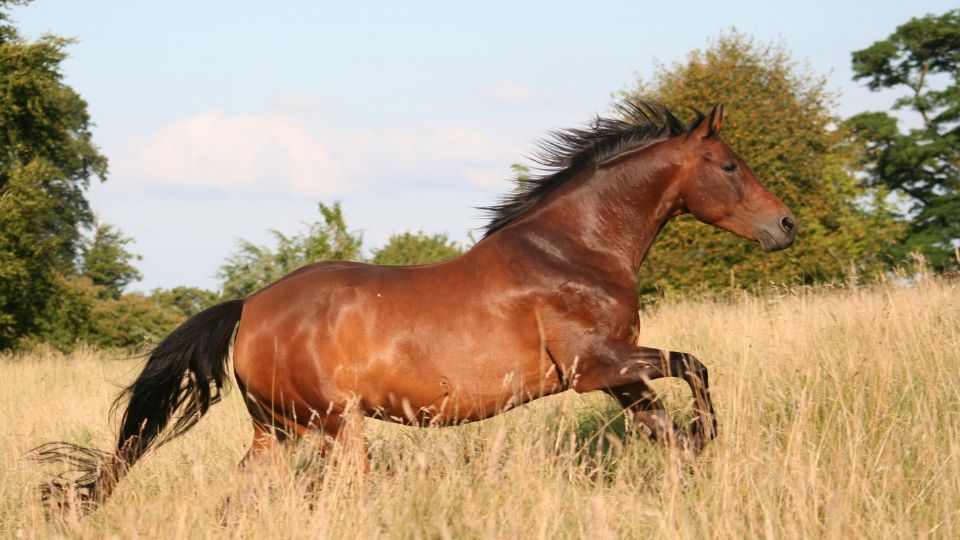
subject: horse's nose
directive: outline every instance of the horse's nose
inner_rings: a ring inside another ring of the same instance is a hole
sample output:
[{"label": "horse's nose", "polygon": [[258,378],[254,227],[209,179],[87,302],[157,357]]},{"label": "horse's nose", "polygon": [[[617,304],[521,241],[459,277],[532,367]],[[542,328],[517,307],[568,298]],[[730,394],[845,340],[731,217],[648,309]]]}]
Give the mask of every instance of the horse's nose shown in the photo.
[{"label": "horse's nose", "polygon": [[792,218],[788,216],[784,216],[780,221],[780,227],[785,233],[790,234],[795,230],[796,226],[795,222]]}]

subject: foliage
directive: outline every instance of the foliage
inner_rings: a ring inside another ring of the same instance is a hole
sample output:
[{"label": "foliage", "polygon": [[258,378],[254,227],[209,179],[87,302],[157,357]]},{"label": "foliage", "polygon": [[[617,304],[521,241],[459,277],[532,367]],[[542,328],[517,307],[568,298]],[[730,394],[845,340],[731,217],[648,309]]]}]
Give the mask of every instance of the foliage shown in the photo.
[{"label": "foliage", "polygon": [[418,265],[444,261],[457,257],[463,253],[463,249],[455,242],[449,239],[446,234],[440,234],[428,235],[420,231],[415,233],[407,232],[391,235],[387,243],[382,248],[373,250],[372,263],[386,265]]},{"label": "foliage", "polygon": [[111,298],[118,299],[122,294],[127,285],[142,278],[140,272],[131,264],[131,260],[138,260],[142,258],[130,252],[125,247],[134,240],[123,235],[121,231],[108,224],[97,224],[93,239],[82,248],[82,275],[89,278],[96,285],[102,286],[104,293]]},{"label": "foliage", "polygon": [[94,286],[89,279],[74,275],[70,276],[58,275],[56,285],[57,294],[50,296],[47,304],[43,306],[44,317],[40,321],[37,331],[19,337],[18,347],[28,348],[43,343],[63,351],[69,351],[89,338],[93,333],[93,322],[92,313],[94,304],[102,300],[100,287]]},{"label": "foliage", "polygon": [[180,314],[174,311],[161,308],[150,298],[140,293],[129,293],[117,298],[110,298],[93,303],[91,311],[91,333],[82,340],[89,344],[102,347],[113,347],[130,348],[151,347],[168,334],[184,320]]},{"label": "foliage", "polygon": [[[941,16],[930,15],[913,19],[897,28],[887,39],[875,42],[870,47],[852,53],[854,79],[865,81],[868,88],[874,91],[905,87],[910,93],[895,100],[893,110],[907,109],[918,113],[922,122],[920,127],[901,132],[896,118],[885,112],[865,112],[848,119],[846,124],[863,145],[862,161],[868,173],[867,180],[872,185],[883,185],[907,197],[908,203],[904,218],[909,220],[908,235],[898,250],[901,257],[913,251],[922,252],[935,268],[942,269],[952,264],[954,246],[960,242],[960,10],[952,10]],[[941,88],[934,88],[938,77],[947,83]]]},{"label": "foliage", "polygon": [[727,115],[722,137],[753,168],[761,182],[793,209],[801,225],[796,245],[780,253],[764,253],[754,244],[720,229],[704,226],[688,216],[674,220],[661,234],[641,272],[640,293],[647,295],[671,289],[717,288],[742,283],[810,283],[842,278],[852,270],[869,273],[882,268],[885,262],[876,256],[899,238],[900,232],[883,202],[883,192],[861,188],[850,171],[854,152],[840,133],[831,129],[835,119],[829,112],[831,99],[821,78],[799,69],[781,46],[759,44],[735,31],[721,36],[708,49],[691,51],[686,62],[660,68],[651,81],[639,81],[636,88],[623,93],[656,98],[679,112],[688,106],[706,107],[718,102],[726,104]]},{"label": "foliage", "polygon": [[218,303],[222,299],[216,292],[194,287],[178,286],[170,289],[162,289],[158,288],[151,291],[150,300],[160,309],[176,314],[184,319],[188,318]]},{"label": "foliage", "polygon": [[509,166],[515,180],[515,190],[522,190],[525,183],[532,178],[531,171],[529,167],[521,163],[513,163]]},{"label": "foliage", "polygon": [[32,43],[25,42],[11,27],[5,27],[0,50],[0,123],[4,128],[0,133],[0,189],[5,189],[14,171],[36,162],[42,162],[51,174],[41,176],[37,188],[52,201],[56,209],[56,219],[50,222],[51,234],[60,238],[60,261],[64,268],[72,266],[80,241],[80,228],[92,224],[92,214],[84,193],[92,177],[105,178],[107,165],[106,159],[93,144],[86,104],[71,88],[63,84],[59,65],[66,57],[65,47],[72,41],[47,35]]},{"label": "foliage", "polygon": [[42,319],[46,301],[60,289],[62,272],[58,269],[63,239],[52,232],[46,225],[56,219],[56,203],[42,191],[42,183],[56,173],[44,161],[36,161],[28,165],[11,170],[0,195],[0,350],[10,348],[22,336],[36,331]]},{"label": "foliage", "polygon": [[[63,83],[60,69],[69,40],[47,35],[32,43],[25,40],[7,21],[7,17],[0,11],[0,90],[0,200],[0,350],[10,348],[26,337],[39,331],[45,318],[59,315],[46,311],[70,281],[81,248],[82,230],[92,224],[92,214],[84,193],[92,177],[105,178],[108,162],[92,142],[86,103],[68,86]],[[0,10],[7,9],[16,2],[1,2]]]},{"label": "foliage", "polygon": [[176,287],[172,289],[155,289],[149,296],[138,292],[116,295],[106,286],[95,283],[89,276],[63,276],[58,286],[59,294],[51,298],[39,331],[22,339],[21,346],[30,347],[43,343],[63,351],[69,351],[81,344],[110,348],[139,348],[151,346],[168,334],[187,318],[218,302],[219,296],[215,293],[193,287]]},{"label": "foliage", "polygon": [[114,297],[104,286],[95,284],[89,277],[73,275],[59,278],[58,295],[51,296],[38,332],[20,338],[19,346],[28,348],[43,343],[63,351],[69,351],[81,344],[112,348],[132,348],[148,346],[162,338],[184,319],[174,310],[165,309],[141,293],[130,293]]},{"label": "foliage", "polygon": [[319,209],[324,221],[309,223],[307,232],[289,237],[276,230],[271,231],[277,242],[276,250],[240,239],[237,252],[231,254],[217,274],[222,279],[223,297],[228,299],[246,297],[290,272],[309,263],[322,260],[359,260],[362,240],[359,234],[349,232],[344,220],[340,203],[336,202],[332,207],[319,203]]}]

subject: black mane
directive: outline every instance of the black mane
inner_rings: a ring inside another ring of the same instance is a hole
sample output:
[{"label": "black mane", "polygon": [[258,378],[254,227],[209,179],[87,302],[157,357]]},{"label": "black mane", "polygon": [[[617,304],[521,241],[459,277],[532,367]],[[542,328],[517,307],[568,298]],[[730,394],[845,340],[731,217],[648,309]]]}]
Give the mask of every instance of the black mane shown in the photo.
[{"label": "black mane", "polygon": [[549,138],[540,142],[536,153],[532,158],[545,172],[516,183],[515,191],[504,196],[495,206],[481,207],[491,217],[483,236],[489,235],[505,226],[524,213],[577,173],[583,167],[600,161],[643,143],[673,137],[684,133],[696,126],[704,119],[702,113],[695,111],[697,116],[689,128],[673,115],[667,107],[656,102],[640,100],[627,100],[615,105],[616,118],[603,118],[598,116],[585,128],[554,131]]}]

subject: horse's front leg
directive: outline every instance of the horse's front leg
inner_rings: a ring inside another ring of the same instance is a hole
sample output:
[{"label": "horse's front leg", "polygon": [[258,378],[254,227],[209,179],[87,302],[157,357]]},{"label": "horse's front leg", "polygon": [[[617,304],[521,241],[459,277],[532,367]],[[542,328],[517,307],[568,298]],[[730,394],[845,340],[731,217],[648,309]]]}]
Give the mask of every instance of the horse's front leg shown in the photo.
[{"label": "horse's front leg", "polygon": [[592,355],[582,363],[575,375],[573,387],[578,392],[602,390],[615,395],[617,390],[633,385],[646,384],[653,380],[665,377],[680,377],[690,386],[694,400],[694,407],[697,414],[691,426],[693,450],[700,451],[707,441],[716,437],[717,424],[710,394],[707,368],[695,357],[687,353],[667,351],[617,342],[612,342],[601,348],[601,353]]},{"label": "horse's front leg", "polygon": [[670,419],[664,406],[655,392],[648,384],[642,382],[603,390],[617,400],[624,410],[630,412],[632,421],[647,428],[651,439],[669,446],[676,444],[683,437],[682,430]]}]

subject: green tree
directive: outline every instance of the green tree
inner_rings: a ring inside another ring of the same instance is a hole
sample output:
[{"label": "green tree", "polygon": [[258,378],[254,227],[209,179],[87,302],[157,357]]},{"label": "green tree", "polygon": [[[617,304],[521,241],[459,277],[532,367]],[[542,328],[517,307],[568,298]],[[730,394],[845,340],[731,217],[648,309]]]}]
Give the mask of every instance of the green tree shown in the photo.
[{"label": "green tree", "polygon": [[907,198],[903,218],[909,222],[907,239],[897,250],[901,257],[912,251],[922,252],[934,267],[941,269],[953,264],[953,249],[960,241],[960,10],[952,10],[941,16],[930,15],[913,19],[897,28],[893,34],[867,48],[852,53],[854,79],[864,81],[869,89],[876,91],[904,87],[909,93],[894,101],[893,110],[909,110],[919,114],[920,127],[901,131],[896,118],[885,112],[865,112],[848,119],[846,125],[863,144],[862,161],[866,168],[870,185],[882,185]]},{"label": "green tree", "polygon": [[112,298],[117,299],[122,295],[125,288],[131,283],[142,279],[142,275],[132,264],[132,260],[141,260],[140,256],[129,252],[125,247],[134,240],[123,235],[119,230],[108,224],[97,224],[93,239],[82,248],[82,275],[89,278],[93,284],[102,286],[105,294]]},{"label": "green tree", "polygon": [[140,293],[127,293],[118,298],[108,298],[93,303],[90,315],[90,333],[82,338],[88,344],[103,347],[133,348],[150,347],[167,335],[185,319],[180,313],[159,307],[152,299]]},{"label": "green tree", "polygon": [[41,190],[41,184],[54,173],[51,168],[41,161],[12,170],[0,194],[0,350],[14,347],[21,337],[37,331],[49,299],[59,291],[64,282],[58,268],[61,239],[49,232],[46,224],[57,219],[54,202]]},{"label": "green tree", "polygon": [[324,221],[309,223],[307,232],[289,237],[275,230],[271,231],[277,243],[276,249],[257,245],[245,240],[240,240],[237,252],[231,254],[220,268],[218,275],[222,281],[223,297],[228,298],[243,298],[296,269],[310,263],[323,260],[359,260],[362,240],[359,234],[348,232],[339,201],[330,206],[320,203],[319,209]]},{"label": "green tree", "polygon": [[373,250],[373,263],[387,265],[418,265],[444,261],[457,257],[463,253],[463,248],[449,238],[446,234],[440,234],[428,235],[420,231],[415,233],[407,232],[392,235],[383,247]]},{"label": "green tree", "polygon": [[140,293],[130,293],[115,297],[103,286],[94,284],[89,277],[73,275],[65,277],[61,276],[57,295],[51,297],[38,331],[20,338],[20,345],[27,347],[43,343],[67,352],[82,343],[100,347],[123,348],[135,348],[149,346],[165,336],[185,318],[178,312],[158,306],[153,300]]},{"label": "green tree", "polygon": [[26,41],[10,23],[4,10],[19,2],[2,1],[0,5],[0,127],[0,217],[0,350],[13,347],[26,336],[38,332],[55,297],[61,294],[75,268],[84,229],[91,225],[93,216],[84,194],[91,178],[105,178],[108,162],[92,142],[86,103],[64,81],[60,68],[71,40],[46,35],[34,42]]},{"label": "green tree", "polygon": [[219,295],[215,292],[195,287],[178,286],[170,289],[162,289],[158,288],[151,291],[150,298],[158,308],[176,314],[184,319],[191,317],[203,310],[216,304],[221,300]]},{"label": "green tree", "polygon": [[794,247],[778,253],[763,253],[758,246],[716,228],[704,226],[687,215],[672,222],[660,236],[641,272],[641,293],[650,294],[664,290],[726,287],[732,284],[814,282],[842,278],[854,270],[868,273],[884,267],[879,254],[901,235],[883,201],[883,194],[862,187],[851,173],[853,153],[842,134],[831,128],[837,120],[830,112],[831,97],[825,89],[824,79],[799,69],[780,45],[760,45],[745,35],[734,31],[720,36],[708,49],[692,51],[685,62],[660,67],[650,81],[639,81],[637,87],[623,94],[652,97],[679,111],[689,106],[708,107],[714,103],[725,103],[727,112],[722,136],[754,170],[760,180],[791,207],[800,221],[800,233]]},{"label": "green tree", "polygon": [[95,285],[87,278],[74,275],[67,276],[57,275],[57,294],[50,296],[43,310],[44,315],[38,322],[39,327],[36,331],[18,337],[18,346],[27,347],[43,343],[64,351],[69,351],[79,344],[89,341],[94,332],[92,314],[94,305],[103,298],[102,288]]}]

